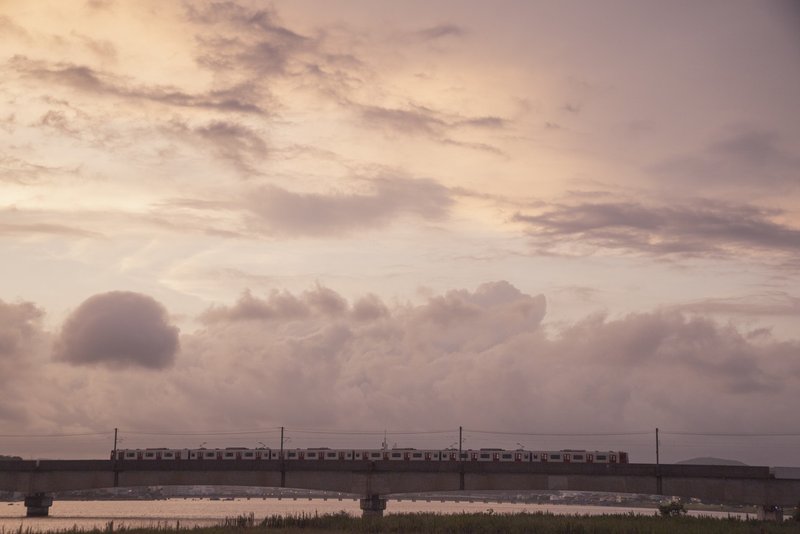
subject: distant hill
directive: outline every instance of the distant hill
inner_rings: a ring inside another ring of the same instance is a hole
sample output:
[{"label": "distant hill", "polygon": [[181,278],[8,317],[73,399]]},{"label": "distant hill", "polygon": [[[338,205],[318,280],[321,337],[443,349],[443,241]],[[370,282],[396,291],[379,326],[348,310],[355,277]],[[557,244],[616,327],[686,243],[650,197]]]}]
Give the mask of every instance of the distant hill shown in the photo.
[{"label": "distant hill", "polygon": [[675,463],[679,464],[702,465],[728,465],[744,466],[748,465],[740,461],[719,458],[709,457],[698,457],[690,459],[677,462]]},{"label": "distant hill", "polygon": [[22,458],[18,456],[14,456],[0,455],[0,460],[22,460]]}]

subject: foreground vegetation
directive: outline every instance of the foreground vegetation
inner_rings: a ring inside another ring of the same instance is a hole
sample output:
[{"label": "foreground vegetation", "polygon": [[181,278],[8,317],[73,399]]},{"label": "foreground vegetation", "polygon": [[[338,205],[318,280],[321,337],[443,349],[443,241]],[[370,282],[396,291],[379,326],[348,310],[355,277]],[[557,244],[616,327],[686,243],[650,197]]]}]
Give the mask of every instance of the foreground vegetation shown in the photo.
[{"label": "foreground vegetation", "polygon": [[256,528],[271,532],[294,533],[303,532],[410,533],[474,534],[493,533],[590,534],[673,534],[677,533],[698,534],[762,534],[800,532],[800,525],[795,522],[787,522],[783,524],[702,517],[668,517],[629,515],[574,516],[539,513],[502,514],[482,513],[456,514],[417,513],[407,514],[391,514],[381,518],[366,519],[356,518],[344,513],[323,515],[275,516],[267,518]]},{"label": "foreground vegetation", "polygon": [[[382,518],[370,518],[364,519],[342,512],[334,514],[306,514],[286,516],[273,515],[257,523],[251,515],[228,519],[225,526],[180,529],[195,534],[245,534],[294,533],[322,534],[348,532],[361,533],[422,533],[463,534],[504,533],[577,534],[747,534],[800,533],[800,523],[788,520],[782,524],[750,520],[724,519],[685,516],[671,517],[628,515],[573,516],[544,513],[528,513],[506,514],[480,513],[450,514],[422,513],[390,514]],[[115,528],[112,521],[103,529],[81,531],[77,529],[62,530],[61,534],[84,532],[88,534],[109,534],[113,532],[128,534],[164,534],[177,531],[175,527],[165,525],[151,528]],[[37,534],[33,529],[0,530],[0,534]]]}]

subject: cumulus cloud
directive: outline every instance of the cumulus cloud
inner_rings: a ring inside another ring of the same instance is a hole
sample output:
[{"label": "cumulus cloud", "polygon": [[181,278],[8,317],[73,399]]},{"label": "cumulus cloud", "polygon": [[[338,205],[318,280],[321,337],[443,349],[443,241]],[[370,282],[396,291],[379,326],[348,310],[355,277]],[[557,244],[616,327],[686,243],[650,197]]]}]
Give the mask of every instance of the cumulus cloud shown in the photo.
[{"label": "cumulus cloud", "polygon": [[254,225],[268,232],[291,235],[341,235],[356,229],[385,225],[401,215],[411,215],[425,219],[440,219],[446,216],[453,200],[449,190],[431,179],[380,178],[370,181],[371,191],[360,193],[340,194],[296,193],[274,186],[265,187],[255,190],[248,196],[247,207],[254,217]]},{"label": "cumulus cloud", "polygon": [[[41,328],[41,320],[43,316],[43,311],[32,303],[28,302],[13,304],[0,300],[0,360],[5,362],[25,358],[25,351],[31,340]],[[8,373],[0,373],[0,379],[8,377]]]},{"label": "cumulus cloud", "polygon": [[349,315],[360,321],[377,319],[387,314],[388,310],[378,297],[370,295],[361,298],[351,308],[347,300],[334,291],[323,286],[318,286],[295,297],[291,292],[274,290],[265,298],[254,297],[250,291],[245,291],[233,306],[213,306],[201,314],[199,318],[205,324],[245,321],[281,321],[307,319],[314,316],[345,317]]},{"label": "cumulus cloud", "polygon": [[45,337],[41,322],[45,312],[31,302],[7,303],[0,299],[0,387],[3,393],[0,405],[0,421],[12,421],[20,424],[26,417],[26,408],[23,392],[26,391],[28,382],[34,378],[32,373],[35,366],[37,357],[45,343]]},{"label": "cumulus cloud", "polygon": [[139,293],[117,291],[95,295],[86,300],[66,319],[55,345],[54,359],[77,365],[101,364],[116,368],[135,367],[154,369],[162,369],[172,365],[179,348],[178,329],[170,324],[165,307],[150,297]]},{"label": "cumulus cloud", "polygon": [[[185,349],[195,359],[195,375],[181,386],[203,394],[201,412],[207,421],[218,420],[235,409],[241,424],[263,425],[280,424],[334,428],[438,429],[458,427],[524,431],[606,432],[648,429],[657,425],[673,429],[701,431],[736,429],[743,418],[753,421],[753,430],[778,429],[792,417],[800,383],[800,344],[773,339],[767,331],[756,335],[670,309],[615,318],[596,315],[560,329],[547,328],[544,322],[546,306],[544,297],[524,294],[507,282],[494,282],[472,290],[454,290],[415,305],[388,306],[374,296],[332,314],[312,307],[320,289],[298,295],[277,292],[263,299],[247,294],[231,306],[216,306],[204,314],[204,329],[184,337]],[[271,406],[279,417],[267,416],[259,406]],[[366,322],[358,309],[366,304],[370,311]],[[197,373],[197,367],[214,368],[214,373]]]},{"label": "cumulus cloud", "polygon": [[699,201],[692,204],[657,206],[631,202],[584,203],[573,205],[556,205],[536,215],[516,214],[514,220],[525,224],[534,245],[548,251],[557,252],[564,249],[565,244],[584,246],[589,251],[607,249],[660,256],[675,255],[706,257],[758,252],[766,252],[785,256],[796,255],[800,247],[800,229],[781,224],[773,220],[780,212],[776,210],[768,210],[750,205],[732,205],[708,201]]},{"label": "cumulus cloud", "polygon": [[[775,339],[768,331],[751,332],[672,309],[614,317],[594,315],[563,326],[547,325],[545,296],[526,294],[504,280],[474,288],[453,290],[416,303],[388,304],[372,294],[350,302],[331,288],[316,287],[300,293],[276,291],[262,297],[248,292],[229,305],[214,305],[201,315],[201,328],[181,335],[182,358],[160,373],[129,373],[122,382],[98,367],[43,362],[36,375],[18,381],[38,399],[37,414],[51,425],[155,431],[286,428],[391,430],[476,429],[528,433],[566,432],[597,433],[640,431],[655,428],[700,432],[740,431],[743,419],[751,432],[775,432],[794,419],[800,388],[800,342]],[[75,355],[114,355],[103,361],[112,365],[143,365],[139,334],[174,336],[157,302],[137,294],[113,293],[96,296],[84,303],[67,319],[56,349]],[[529,447],[605,447],[630,449],[635,461],[650,461],[651,440],[592,437],[576,438],[524,438]],[[785,463],[791,461],[783,449],[746,448],[716,441],[712,451],[754,462]],[[382,437],[334,436],[314,439],[293,433],[293,446],[377,446]],[[36,327],[37,311],[32,306],[7,305],[0,314],[20,326],[14,332]],[[515,446],[520,437],[472,433],[466,446]],[[392,437],[401,445],[447,447],[453,436]],[[129,446],[188,445],[168,436],[149,436],[128,442]],[[123,303],[127,298],[143,306],[145,313]],[[235,437],[227,436],[215,445],[232,445]],[[138,335],[119,349],[132,330]],[[151,342],[147,351],[165,353]],[[108,339],[113,350],[98,349]],[[666,453],[681,458],[674,449]]]}]

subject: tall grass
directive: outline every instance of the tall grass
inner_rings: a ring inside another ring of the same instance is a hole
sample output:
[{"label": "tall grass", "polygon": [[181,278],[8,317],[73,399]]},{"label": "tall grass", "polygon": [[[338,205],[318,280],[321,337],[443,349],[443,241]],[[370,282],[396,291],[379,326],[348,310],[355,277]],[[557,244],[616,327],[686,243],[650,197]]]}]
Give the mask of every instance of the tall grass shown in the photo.
[{"label": "tall grass", "polygon": [[[242,516],[243,521],[229,521],[228,526],[198,527],[180,530],[198,534],[235,534],[245,531],[249,534],[289,533],[398,533],[473,534],[527,533],[542,534],[769,534],[800,533],[800,524],[794,521],[787,521],[781,524],[751,520],[723,519],[704,517],[664,517],[632,515],[601,515],[569,516],[538,512],[509,514],[479,513],[451,514],[423,513],[390,514],[380,518],[361,518],[341,512],[333,514],[304,514],[284,516],[275,515],[267,517],[257,525],[250,521],[250,516]],[[176,527],[166,525],[146,528],[116,527],[107,524],[106,529],[80,530],[75,527],[51,532],[66,534],[81,532],[88,534],[108,534],[112,532],[128,534],[163,534],[176,531]],[[40,530],[20,529],[0,530],[0,534],[39,534]]]}]

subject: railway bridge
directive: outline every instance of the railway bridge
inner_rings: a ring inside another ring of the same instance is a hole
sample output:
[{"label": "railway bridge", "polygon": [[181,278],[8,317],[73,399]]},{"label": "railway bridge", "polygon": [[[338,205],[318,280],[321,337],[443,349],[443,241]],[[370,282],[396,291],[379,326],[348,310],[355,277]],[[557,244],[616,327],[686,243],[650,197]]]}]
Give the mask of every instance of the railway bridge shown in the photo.
[{"label": "railway bridge", "polygon": [[27,496],[25,502],[29,516],[48,515],[53,492],[118,487],[216,485],[288,488],[342,492],[360,497],[361,509],[365,515],[382,514],[388,496],[410,493],[505,490],[510,491],[536,491],[559,490],[651,494],[699,499],[711,503],[759,505],[765,518],[781,514],[782,507],[795,506],[800,502],[800,476],[782,476],[768,467],[634,464],[522,463],[479,462],[315,461],[245,460],[218,461],[186,460],[121,461],[117,460],[2,460],[0,464],[0,490],[21,492]]}]

